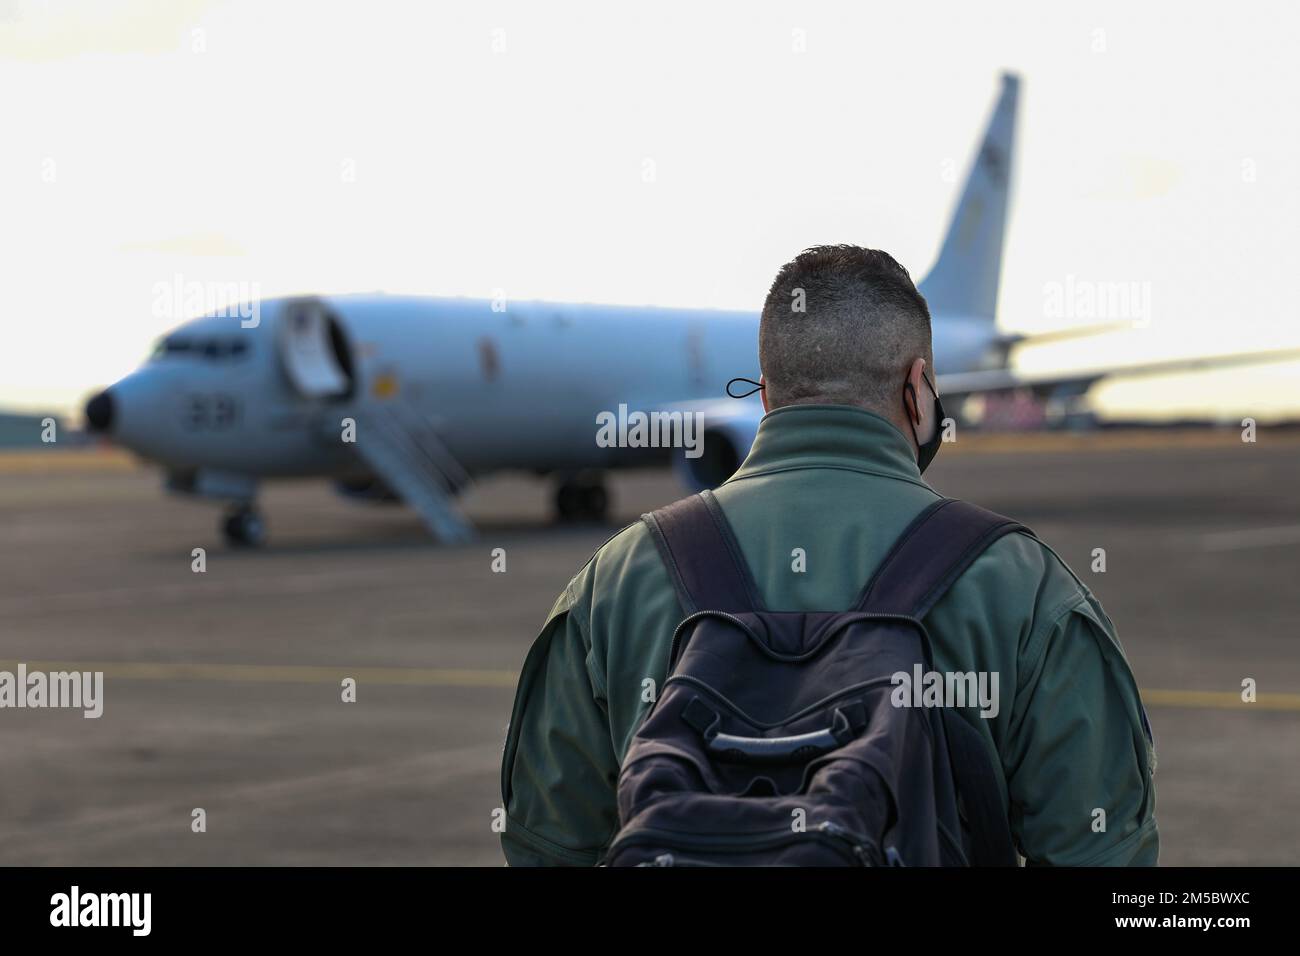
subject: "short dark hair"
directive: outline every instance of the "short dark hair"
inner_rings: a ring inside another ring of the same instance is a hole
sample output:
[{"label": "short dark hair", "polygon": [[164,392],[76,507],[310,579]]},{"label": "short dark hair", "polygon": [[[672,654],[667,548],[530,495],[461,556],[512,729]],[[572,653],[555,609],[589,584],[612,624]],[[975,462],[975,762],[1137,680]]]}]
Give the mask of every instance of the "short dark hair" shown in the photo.
[{"label": "short dark hair", "polygon": [[904,267],[884,251],[844,244],[810,247],[780,269],[771,287],[762,310],[759,337],[759,357],[770,408],[794,404],[852,404],[891,415],[901,401],[902,383],[913,360],[922,357],[933,375],[930,308]]}]

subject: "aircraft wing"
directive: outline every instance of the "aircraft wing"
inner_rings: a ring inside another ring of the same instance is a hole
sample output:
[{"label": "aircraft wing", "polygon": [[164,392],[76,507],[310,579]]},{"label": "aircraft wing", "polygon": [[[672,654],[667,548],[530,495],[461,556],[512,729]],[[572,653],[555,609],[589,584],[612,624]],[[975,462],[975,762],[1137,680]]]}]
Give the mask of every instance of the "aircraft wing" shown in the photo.
[{"label": "aircraft wing", "polygon": [[1005,351],[1027,345],[1047,344],[1077,338],[1090,337],[1112,332],[1130,330],[1135,327],[1135,322],[1126,320],[1071,326],[1059,329],[1030,332],[1008,332],[999,334],[994,343]]},{"label": "aircraft wing", "polygon": [[1171,359],[1124,366],[1114,366],[1058,372],[1023,372],[1006,368],[937,375],[937,387],[942,396],[955,398],[1023,389],[1031,389],[1042,394],[1057,397],[1081,395],[1102,379],[1173,374],[1234,366],[1300,360],[1300,348],[1211,356]]}]

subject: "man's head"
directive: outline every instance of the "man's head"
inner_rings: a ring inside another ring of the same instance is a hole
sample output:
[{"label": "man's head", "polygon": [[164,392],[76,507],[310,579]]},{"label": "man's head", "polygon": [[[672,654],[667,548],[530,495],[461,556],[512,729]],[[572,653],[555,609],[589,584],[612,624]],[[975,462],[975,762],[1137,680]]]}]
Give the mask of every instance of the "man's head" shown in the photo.
[{"label": "man's head", "polygon": [[[759,338],[759,355],[764,385],[764,406],[769,409],[798,404],[842,404],[862,407],[892,420],[910,437],[913,427],[923,443],[935,428],[926,380],[933,382],[930,314],[927,305],[905,269],[887,253],[845,244],[811,247],[781,268],[771,286],[762,313]],[[908,381],[913,385],[920,407],[904,397]]]}]

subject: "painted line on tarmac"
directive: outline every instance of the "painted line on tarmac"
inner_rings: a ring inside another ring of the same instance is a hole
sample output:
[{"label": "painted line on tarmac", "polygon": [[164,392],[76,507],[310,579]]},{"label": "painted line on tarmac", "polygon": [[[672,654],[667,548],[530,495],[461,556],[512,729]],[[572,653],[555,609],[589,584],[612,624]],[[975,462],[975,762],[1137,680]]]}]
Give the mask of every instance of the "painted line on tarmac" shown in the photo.
[{"label": "painted line on tarmac", "polygon": [[[0,615],[12,613],[51,613],[69,610],[102,610],[187,602],[196,597],[275,597],[316,594],[324,589],[334,594],[342,590],[361,588],[370,591],[377,589],[427,588],[427,568],[412,561],[399,568],[389,566],[358,570],[325,570],[267,577],[202,580],[199,575],[189,575],[193,580],[74,592],[55,592],[0,598]],[[402,572],[407,572],[407,578],[399,577]]]},{"label": "painted line on tarmac", "polygon": [[[1241,446],[1240,432],[1237,428],[1191,427],[1167,429],[1119,428],[1076,432],[1041,430],[1002,432],[969,432],[959,441],[952,444],[945,454],[1086,452],[1091,451],[1233,448]],[[0,451],[0,474],[82,473],[146,471],[146,465],[128,451],[109,445],[72,447],[52,445],[43,447]],[[1300,430],[1284,427],[1261,429],[1259,444],[1289,446],[1300,444]]]},{"label": "painted line on tarmac", "polygon": [[1207,533],[1200,536],[1203,551],[1228,551],[1296,544],[1300,544],[1300,525],[1290,525]]},{"label": "painted line on tarmac", "polygon": [[[353,678],[360,684],[402,685],[485,688],[515,687],[518,676],[514,671],[482,669],[322,666],[160,662],[80,662],[22,661],[28,671],[81,671],[102,672],[106,678],[128,680],[183,680],[243,682],[318,683],[338,683],[344,678]],[[0,669],[14,671],[20,661],[0,661]]]},{"label": "painted line on tarmac", "polygon": [[134,456],[127,452],[114,449],[78,449],[52,448],[48,450],[7,450],[0,453],[0,474],[14,474],[35,475],[53,472],[80,474],[91,474],[109,472],[143,472],[146,466]]},{"label": "painted line on tarmac", "polygon": [[1260,693],[1255,702],[1243,702],[1239,691],[1205,691],[1158,689],[1144,689],[1140,691],[1143,704],[1150,706],[1191,708],[1197,709],[1267,710],[1272,711],[1300,711],[1300,694],[1288,693]]},{"label": "painted line on tarmac", "polygon": [[[187,680],[229,682],[335,683],[348,676],[363,684],[484,688],[514,688],[519,677],[516,671],[488,669],[375,667],[157,662],[85,662],[23,661],[28,671],[102,671],[106,678],[128,680]],[[1261,693],[1255,702],[1243,702],[1238,691],[1206,691],[1171,689],[1144,689],[1140,691],[1144,705],[1159,707],[1284,711],[1300,711],[1300,693]],[[20,662],[15,660],[0,660],[0,669],[14,671]]]}]

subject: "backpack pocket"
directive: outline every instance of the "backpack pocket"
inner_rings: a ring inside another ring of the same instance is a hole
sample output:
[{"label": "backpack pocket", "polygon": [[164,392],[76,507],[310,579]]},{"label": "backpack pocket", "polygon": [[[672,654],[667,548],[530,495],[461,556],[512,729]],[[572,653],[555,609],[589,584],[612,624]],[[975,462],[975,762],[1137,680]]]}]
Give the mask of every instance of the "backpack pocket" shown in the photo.
[{"label": "backpack pocket", "polygon": [[744,833],[696,832],[645,826],[631,826],[611,845],[603,863],[614,866],[826,866],[834,867],[886,865],[887,859],[876,843],[829,820],[802,832],[789,827]]}]

